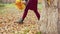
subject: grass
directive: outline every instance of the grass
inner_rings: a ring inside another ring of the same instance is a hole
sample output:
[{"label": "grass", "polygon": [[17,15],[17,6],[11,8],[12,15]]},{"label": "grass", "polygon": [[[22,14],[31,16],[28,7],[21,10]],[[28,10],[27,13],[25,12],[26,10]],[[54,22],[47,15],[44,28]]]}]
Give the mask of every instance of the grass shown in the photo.
[{"label": "grass", "polygon": [[41,34],[41,32],[37,32],[36,34]]},{"label": "grass", "polygon": [[0,14],[4,14],[7,10],[5,11],[6,8],[9,7],[7,8],[15,7],[14,4],[4,4],[0,3]]},{"label": "grass", "polygon": [[[16,8],[14,3],[12,4],[1,4],[0,2],[0,14],[5,13],[4,9],[8,7],[9,8],[13,7]],[[38,7],[41,11],[42,9],[42,4],[38,4]]]},{"label": "grass", "polygon": [[42,4],[38,4],[38,7],[41,11],[42,9]]},{"label": "grass", "polygon": [[14,3],[10,4],[4,4],[0,3],[0,7],[14,7],[15,6]]},{"label": "grass", "polygon": [[[0,2],[0,7],[14,7],[15,6],[13,2],[13,4],[1,4]],[[38,8],[41,9],[42,9],[42,4],[38,4]]]},{"label": "grass", "polygon": [[3,6],[5,5],[0,3],[0,8],[3,7],[5,7]]},{"label": "grass", "polygon": [[14,7],[16,5],[12,4],[5,4],[5,7]]}]

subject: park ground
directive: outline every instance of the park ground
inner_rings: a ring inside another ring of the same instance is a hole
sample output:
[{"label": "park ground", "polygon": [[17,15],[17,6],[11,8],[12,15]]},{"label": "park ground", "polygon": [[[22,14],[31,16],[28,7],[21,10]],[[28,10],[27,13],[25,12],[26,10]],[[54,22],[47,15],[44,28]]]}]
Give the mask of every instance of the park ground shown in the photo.
[{"label": "park ground", "polygon": [[[28,14],[24,21],[24,24],[15,23],[15,21],[19,20],[22,16],[24,11],[25,10],[20,10],[17,8],[16,8],[15,4],[3,4],[5,5],[1,4],[0,5],[1,5],[0,10],[0,34],[40,34],[40,32],[38,32],[37,25],[38,27],[37,22],[38,22],[37,18],[35,14],[32,10],[29,10]],[[40,14],[42,9],[42,4],[38,4],[38,10]]]}]

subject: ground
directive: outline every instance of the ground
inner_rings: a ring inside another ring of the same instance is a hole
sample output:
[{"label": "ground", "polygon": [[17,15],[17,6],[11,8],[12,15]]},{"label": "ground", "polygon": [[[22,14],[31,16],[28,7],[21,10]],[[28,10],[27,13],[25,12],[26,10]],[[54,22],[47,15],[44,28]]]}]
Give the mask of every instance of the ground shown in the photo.
[{"label": "ground", "polygon": [[[35,14],[32,10],[29,10],[28,14],[24,21],[24,24],[15,23],[15,21],[19,20],[22,16],[24,11],[22,10],[17,9],[14,4],[6,4],[5,7],[0,7],[0,34],[36,34],[38,31],[37,26],[38,26],[37,23],[38,22],[37,18]],[[41,11],[41,7],[42,7],[39,3],[38,8],[39,14]],[[40,7],[40,8],[39,9],[39,7]],[[38,34],[39,34],[40,33],[38,33]]]}]

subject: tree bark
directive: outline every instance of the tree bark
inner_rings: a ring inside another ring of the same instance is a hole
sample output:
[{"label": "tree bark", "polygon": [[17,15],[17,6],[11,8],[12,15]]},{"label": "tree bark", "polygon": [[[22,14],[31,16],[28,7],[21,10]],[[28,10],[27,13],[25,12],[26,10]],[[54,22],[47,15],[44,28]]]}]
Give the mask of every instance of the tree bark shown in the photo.
[{"label": "tree bark", "polygon": [[58,34],[57,28],[58,16],[58,7],[57,6],[58,0],[50,0],[50,4],[49,6],[47,0],[42,0],[43,9],[41,13],[41,17],[39,23],[38,23],[40,31],[43,33],[41,34]]},{"label": "tree bark", "polygon": [[57,25],[58,27],[57,26],[58,30],[58,34],[60,34],[60,0],[58,0],[58,21]]}]

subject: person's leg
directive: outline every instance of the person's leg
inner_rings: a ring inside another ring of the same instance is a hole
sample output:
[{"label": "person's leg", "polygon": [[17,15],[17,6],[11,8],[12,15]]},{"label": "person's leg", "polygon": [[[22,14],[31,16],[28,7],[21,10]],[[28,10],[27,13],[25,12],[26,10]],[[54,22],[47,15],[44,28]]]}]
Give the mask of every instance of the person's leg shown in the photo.
[{"label": "person's leg", "polygon": [[40,18],[40,15],[37,9],[34,9],[34,13],[35,13],[39,21]]},{"label": "person's leg", "polygon": [[24,20],[28,12],[28,6],[24,11],[24,13],[22,19]]},{"label": "person's leg", "polygon": [[18,23],[23,24],[23,22],[28,12],[28,7],[26,7],[23,14],[22,18],[18,21]]}]

